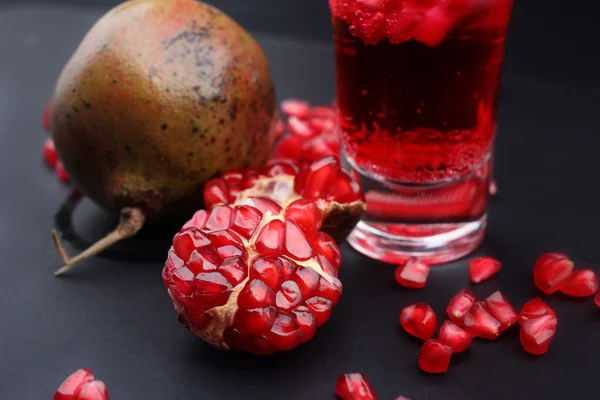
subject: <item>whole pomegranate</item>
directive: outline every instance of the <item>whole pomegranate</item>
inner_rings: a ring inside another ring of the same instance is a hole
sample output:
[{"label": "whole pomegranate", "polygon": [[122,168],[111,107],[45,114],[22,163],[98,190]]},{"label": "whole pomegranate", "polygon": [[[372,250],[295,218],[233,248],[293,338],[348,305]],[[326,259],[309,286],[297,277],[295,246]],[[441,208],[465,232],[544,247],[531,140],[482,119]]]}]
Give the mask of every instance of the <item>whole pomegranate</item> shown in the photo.
[{"label": "whole pomegranate", "polygon": [[278,115],[268,62],[260,46],[245,30],[222,12],[204,3],[192,0],[132,0],[117,6],[95,24],[64,68],[56,85],[51,107],[51,129],[58,155],[75,186],[104,209],[116,211],[128,207],[136,208],[148,219],[160,219],[175,213],[188,214],[200,205],[204,182],[231,169],[264,166],[273,148]]}]

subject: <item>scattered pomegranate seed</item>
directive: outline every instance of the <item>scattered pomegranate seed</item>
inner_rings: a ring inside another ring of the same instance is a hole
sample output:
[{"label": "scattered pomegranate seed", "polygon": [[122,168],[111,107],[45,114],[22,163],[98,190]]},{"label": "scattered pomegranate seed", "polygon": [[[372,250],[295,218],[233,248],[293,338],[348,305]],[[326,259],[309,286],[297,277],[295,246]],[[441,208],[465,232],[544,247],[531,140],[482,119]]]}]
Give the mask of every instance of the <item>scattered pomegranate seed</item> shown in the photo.
[{"label": "scattered pomegranate seed", "polygon": [[287,122],[288,131],[294,136],[300,137],[304,139],[312,138],[316,134],[314,130],[310,127],[308,123],[303,121],[297,117],[291,116]]},{"label": "scattered pomegranate seed", "polygon": [[90,370],[83,368],[76,371],[67,378],[60,386],[54,396],[52,400],[109,400],[109,395],[106,386],[102,381],[94,380],[94,375]]},{"label": "scattered pomegranate seed", "polygon": [[478,337],[490,340],[495,340],[501,334],[501,323],[488,313],[485,306],[485,303],[481,302],[477,302],[466,312],[464,319],[464,328],[467,333],[473,337]]},{"label": "scattered pomegranate seed", "polygon": [[55,173],[59,180],[63,182],[69,182],[70,178],[63,165],[61,161],[59,159],[56,163],[55,168]]},{"label": "scattered pomegranate seed", "polygon": [[503,294],[499,290],[486,298],[485,303],[486,308],[489,313],[501,323],[501,330],[506,330],[516,323],[519,317],[516,311]]},{"label": "scattered pomegranate seed", "polygon": [[595,303],[599,308],[600,306],[600,293],[598,293],[595,297],[594,299]]},{"label": "scattered pomegranate seed", "polygon": [[41,120],[43,128],[48,132],[51,130],[51,100],[48,100],[43,110],[42,116]]},{"label": "scattered pomegranate seed", "polygon": [[544,302],[540,298],[536,298],[529,301],[523,305],[519,314],[519,324],[522,326],[528,320],[536,318],[541,316],[550,314],[555,315],[555,312]]},{"label": "scattered pomegranate seed", "polygon": [[467,289],[462,290],[451,299],[447,308],[446,307],[446,311],[449,317],[456,325],[460,326],[464,326],[464,317],[466,313],[477,300],[473,293]]},{"label": "scattered pomegranate seed", "polygon": [[350,374],[342,375],[337,378],[335,385],[335,394],[344,400],[376,400],[377,398],[370,384],[365,376],[359,373],[352,373]]},{"label": "scattered pomegranate seed", "polygon": [[410,258],[405,264],[398,267],[395,272],[395,279],[401,286],[419,289],[425,287],[430,271],[430,267],[417,258]]},{"label": "scattered pomegranate seed", "polygon": [[561,253],[547,253],[538,258],[533,270],[534,284],[542,291],[547,294],[554,294],[558,289],[562,282],[568,278],[573,270],[574,264],[567,256]]},{"label": "scattered pomegranate seed", "polygon": [[436,332],[438,324],[436,315],[430,306],[425,303],[419,302],[406,307],[401,311],[400,318],[400,322],[405,331],[416,337],[426,340],[432,337]]},{"label": "scattered pomegranate seed", "polygon": [[42,156],[46,164],[51,167],[55,167],[57,163],[58,159],[54,143],[52,139],[49,138],[45,140],[42,149]]},{"label": "scattered pomegranate seed", "polygon": [[286,117],[295,117],[304,120],[309,118],[311,114],[311,107],[308,102],[296,99],[287,99],[282,101],[280,105],[282,111]]},{"label": "scattered pomegranate seed", "polygon": [[440,329],[439,336],[439,342],[452,348],[453,353],[459,353],[464,351],[468,349],[472,342],[472,338],[468,333],[451,321],[445,321]]},{"label": "scattered pomegranate seed", "polygon": [[521,327],[520,334],[520,340],[525,350],[530,354],[539,355],[546,353],[548,350],[549,345],[555,334],[557,326],[557,318],[555,314],[551,313],[525,321]]},{"label": "scattered pomegranate seed", "polygon": [[598,292],[599,288],[598,280],[594,271],[587,269],[584,269],[573,271],[570,276],[561,283],[558,290],[569,296],[576,297],[587,297],[592,296]]},{"label": "scattered pomegranate seed", "polygon": [[470,278],[473,283],[479,283],[488,279],[500,271],[501,267],[501,263],[498,261],[490,257],[482,257],[473,259],[469,263],[469,274]]},{"label": "scattered pomegranate seed", "polygon": [[423,345],[419,354],[418,361],[419,367],[424,371],[431,374],[444,373],[448,370],[453,351],[451,347],[443,344],[434,339],[428,339]]}]

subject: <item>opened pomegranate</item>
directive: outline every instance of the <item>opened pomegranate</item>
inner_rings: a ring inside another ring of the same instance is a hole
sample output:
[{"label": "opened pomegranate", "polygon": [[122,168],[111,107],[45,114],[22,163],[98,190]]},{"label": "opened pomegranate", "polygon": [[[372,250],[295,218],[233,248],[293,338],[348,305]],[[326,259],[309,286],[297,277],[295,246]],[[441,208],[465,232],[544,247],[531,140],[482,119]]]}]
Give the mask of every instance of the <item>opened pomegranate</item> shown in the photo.
[{"label": "opened pomegranate", "polygon": [[430,306],[425,303],[419,302],[406,307],[401,311],[400,318],[400,323],[407,333],[424,340],[431,338],[436,332],[438,324],[436,315]]},{"label": "opened pomegranate", "polygon": [[240,350],[266,356],[277,351],[289,350],[312,338],[317,328],[327,321],[342,292],[341,282],[336,278],[341,259],[338,247],[330,236],[311,227],[307,228],[304,216],[292,215],[272,200],[259,198],[253,205],[217,206],[210,211],[199,210],[174,238],[163,272],[163,279],[181,321],[192,333],[218,348]]},{"label": "opened pomegranate", "polygon": [[471,346],[472,340],[471,336],[468,333],[451,321],[445,321],[440,329],[439,336],[439,342],[452,348],[453,353],[458,353],[462,352],[466,350]]},{"label": "opened pomegranate", "polygon": [[335,386],[335,394],[344,400],[376,400],[377,398],[372,387],[365,376],[360,373],[352,373],[339,376],[336,381]]},{"label": "opened pomegranate", "polygon": [[395,279],[401,286],[420,289],[425,287],[430,271],[430,267],[417,258],[411,258],[403,265],[398,266],[395,272]]},{"label": "opened pomegranate", "polygon": [[76,371],[64,380],[53,397],[53,400],[109,400],[109,393],[104,382],[94,379],[93,373],[87,369],[83,368]]},{"label": "opened pomegranate", "polygon": [[490,257],[480,257],[473,259],[469,262],[469,274],[470,278],[473,283],[479,283],[490,278],[501,270],[501,266],[500,262]]},{"label": "opened pomegranate", "polygon": [[[211,208],[219,204],[234,205],[251,204],[269,199],[277,202],[276,209],[287,208],[300,200],[307,200],[317,205],[323,217],[320,229],[334,237],[338,243],[342,243],[359,220],[365,206],[362,200],[362,192],[357,182],[345,171],[341,169],[339,159],[334,156],[327,156],[301,168],[297,163],[286,161],[273,161],[260,171],[253,169],[231,171],[207,183],[204,190],[204,200],[206,208]],[[306,205],[306,211],[297,211],[306,214],[306,218],[314,219],[312,205]]]},{"label": "opened pomegranate", "polygon": [[479,337],[484,339],[493,340],[497,339],[502,331],[501,327],[502,327],[501,323],[490,314],[487,310],[484,302],[475,302],[466,313],[464,319],[464,330],[473,337]]},{"label": "opened pomegranate", "polygon": [[594,271],[587,269],[580,270],[572,271],[571,275],[562,282],[559,287],[559,291],[569,296],[576,297],[587,297],[592,296],[598,292],[599,286],[598,280]]},{"label": "opened pomegranate", "polygon": [[419,354],[418,361],[419,367],[424,371],[431,374],[443,373],[447,372],[453,351],[451,347],[443,344],[434,339],[428,339],[423,345]]},{"label": "opened pomegranate", "polygon": [[464,318],[466,313],[477,300],[474,294],[468,289],[464,289],[458,293],[450,300],[449,304],[446,309],[448,315],[452,322],[459,326],[464,326]]},{"label": "opened pomegranate", "polygon": [[547,253],[538,258],[534,267],[533,271],[534,285],[547,294],[553,294],[558,290],[561,283],[567,279],[573,270],[574,264],[565,254],[559,253]]},{"label": "opened pomegranate", "polygon": [[484,302],[487,311],[501,324],[500,329],[505,330],[509,328],[516,323],[519,317],[516,311],[503,294],[499,290],[486,298]]}]

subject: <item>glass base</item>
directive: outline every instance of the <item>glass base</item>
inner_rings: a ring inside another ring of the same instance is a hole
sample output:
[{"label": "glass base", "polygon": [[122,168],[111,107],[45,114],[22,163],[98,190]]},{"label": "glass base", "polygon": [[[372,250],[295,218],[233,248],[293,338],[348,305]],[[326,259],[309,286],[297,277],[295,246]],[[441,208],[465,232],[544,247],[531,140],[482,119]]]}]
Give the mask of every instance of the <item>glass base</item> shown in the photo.
[{"label": "glass base", "polygon": [[401,264],[410,258],[416,257],[431,265],[449,262],[463,257],[474,251],[481,243],[485,234],[487,216],[485,215],[478,220],[466,223],[438,224],[419,225],[415,224],[391,224],[360,222],[348,238],[349,244],[359,252],[371,258],[393,264]]}]

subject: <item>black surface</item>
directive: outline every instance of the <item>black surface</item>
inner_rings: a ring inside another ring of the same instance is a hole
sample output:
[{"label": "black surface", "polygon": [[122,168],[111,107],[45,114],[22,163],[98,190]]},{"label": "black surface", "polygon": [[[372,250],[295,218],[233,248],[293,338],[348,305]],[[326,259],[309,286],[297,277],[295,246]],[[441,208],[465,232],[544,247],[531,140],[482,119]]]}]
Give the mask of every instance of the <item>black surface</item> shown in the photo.
[{"label": "black surface", "polygon": [[[466,260],[433,270],[427,289],[415,292],[397,287],[393,279],[393,267],[371,261],[344,247],[344,264],[340,273],[345,292],[331,319],[310,342],[293,351],[268,358],[220,352],[195,339],[177,321],[160,278],[161,262],[126,263],[100,258],[92,259],[67,278],[55,279],[51,272],[60,264],[49,237],[53,215],[69,192],[40,162],[39,149],[44,138],[38,117],[60,68],[101,10],[87,8],[14,6],[0,13],[0,178],[0,251],[2,255],[0,287],[0,400],[49,400],[60,382],[77,367],[89,367],[108,384],[113,400],[194,399],[333,399],[333,383],[338,374],[359,371],[367,375],[382,400],[391,399],[402,394],[412,399],[597,399],[600,395],[597,370],[600,313],[591,300],[572,300],[558,295],[546,299],[559,315],[559,328],[550,352],[539,359],[523,353],[515,328],[494,343],[477,341],[469,352],[459,357],[445,376],[427,376],[415,365],[419,344],[400,331],[397,315],[402,307],[414,301],[428,301],[441,318],[449,298],[467,285]],[[499,277],[472,288],[480,297],[500,288],[517,307],[537,294],[531,283],[531,269],[536,256],[548,250],[568,252],[581,266],[590,266],[600,273],[597,225],[600,220],[598,175],[599,117],[600,96],[594,75],[571,69],[560,73],[576,79],[550,80],[530,69],[519,69],[518,52],[512,52],[513,66],[505,80],[496,170],[501,195],[490,205],[489,235],[479,253],[498,257],[505,265]],[[328,103],[333,95],[333,59],[329,44],[312,44],[263,34],[259,37],[272,61],[273,75],[281,97],[295,96]],[[99,236],[113,221],[88,202],[76,213],[77,228],[91,238]]]}]

